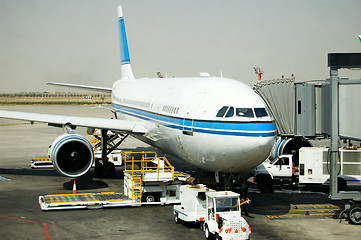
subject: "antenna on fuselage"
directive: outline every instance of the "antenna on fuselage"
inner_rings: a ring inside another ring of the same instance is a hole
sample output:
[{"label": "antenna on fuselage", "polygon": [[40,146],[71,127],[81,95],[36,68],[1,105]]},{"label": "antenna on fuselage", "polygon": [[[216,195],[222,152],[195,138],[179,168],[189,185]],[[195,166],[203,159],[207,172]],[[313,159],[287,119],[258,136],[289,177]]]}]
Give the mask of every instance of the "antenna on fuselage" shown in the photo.
[{"label": "antenna on fuselage", "polygon": [[130,61],[129,52],[126,34],[125,26],[123,17],[122,8],[121,6],[118,6],[118,18],[119,28],[120,44],[121,74],[121,79],[125,79],[132,80],[134,79],[134,76],[132,72]]}]

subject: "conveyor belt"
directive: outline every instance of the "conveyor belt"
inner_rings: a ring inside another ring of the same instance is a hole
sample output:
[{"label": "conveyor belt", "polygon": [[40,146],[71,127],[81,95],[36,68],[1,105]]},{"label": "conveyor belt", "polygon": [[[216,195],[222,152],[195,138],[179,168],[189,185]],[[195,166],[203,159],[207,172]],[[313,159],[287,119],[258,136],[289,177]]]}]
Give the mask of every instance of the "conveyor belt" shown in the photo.
[{"label": "conveyor belt", "polygon": [[125,196],[121,194],[112,192],[107,192],[105,193],[88,193],[68,194],[61,194],[45,195],[44,198],[44,202],[47,203],[60,203],[79,202],[86,202],[107,201],[123,201],[123,200]]},{"label": "conveyor belt", "polygon": [[127,199],[125,195],[119,193],[109,192],[104,192],[102,193],[88,193],[66,194],[54,194],[42,196],[39,197],[39,203],[42,210],[80,209],[81,208],[100,208],[107,207],[130,206],[136,206],[140,203],[133,203],[131,200]]}]

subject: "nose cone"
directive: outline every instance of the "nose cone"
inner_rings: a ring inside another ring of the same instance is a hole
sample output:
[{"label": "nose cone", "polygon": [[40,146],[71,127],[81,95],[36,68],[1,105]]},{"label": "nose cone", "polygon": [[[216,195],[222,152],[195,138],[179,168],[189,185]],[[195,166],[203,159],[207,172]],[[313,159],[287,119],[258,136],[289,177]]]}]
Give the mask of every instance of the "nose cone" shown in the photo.
[{"label": "nose cone", "polygon": [[239,154],[239,167],[240,172],[249,170],[263,162],[269,156],[273,146],[276,140],[276,137],[258,137],[256,141],[255,140],[255,145],[254,147],[250,147],[246,153],[247,154]]}]

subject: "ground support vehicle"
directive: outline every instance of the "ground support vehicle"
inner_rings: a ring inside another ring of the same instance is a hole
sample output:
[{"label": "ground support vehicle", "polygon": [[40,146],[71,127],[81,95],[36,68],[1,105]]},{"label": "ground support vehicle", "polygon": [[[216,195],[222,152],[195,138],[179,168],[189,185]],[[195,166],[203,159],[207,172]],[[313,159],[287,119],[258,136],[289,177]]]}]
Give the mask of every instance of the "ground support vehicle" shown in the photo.
[{"label": "ground support vehicle", "polygon": [[[112,152],[107,155],[108,159],[108,161],[114,164],[114,166],[121,166],[122,164],[122,150],[113,150]],[[101,150],[95,150],[94,153],[95,162],[99,159],[103,158],[102,157],[102,155]],[[94,167],[94,164],[93,165]]]},{"label": "ground support vehicle", "polygon": [[31,160],[31,167],[32,169],[47,168],[52,168],[54,167],[50,158],[46,157],[42,157],[44,158],[36,158]]},{"label": "ground support vehicle", "polygon": [[124,152],[123,155],[125,171],[124,172],[124,194],[135,202],[160,203],[162,204],[179,203],[179,190],[183,180],[184,182],[190,175],[183,173],[174,171],[174,168],[165,157],[160,157],[154,152]]},{"label": "ground support vehicle", "polygon": [[180,172],[175,172],[173,168],[165,157],[158,157],[155,152],[122,152],[125,168],[124,173],[124,193],[116,193],[112,192],[100,193],[84,193],[62,194],[52,194],[39,197],[39,203],[42,210],[82,209],[90,209],[112,207],[139,206],[153,204],[162,204],[160,205],[180,203],[179,196],[179,190],[181,185],[190,175]]},{"label": "ground support vehicle", "polygon": [[[267,191],[271,190],[274,183],[282,181],[288,181],[294,185],[303,184],[329,184],[329,180],[330,176],[329,171],[329,153],[328,148],[312,147],[304,147],[299,149],[299,160],[295,160],[293,155],[283,155],[271,162],[264,162],[253,169],[253,173],[258,187],[261,191]],[[356,149],[339,149],[338,178],[339,191],[345,191],[348,185],[361,184],[361,149],[354,148]]]},{"label": "ground support vehicle", "polygon": [[229,191],[215,191],[200,184],[201,185],[181,185],[180,196],[181,205],[175,205],[173,213],[175,221],[178,223],[182,221],[187,222],[200,222],[205,234],[206,239],[211,239],[214,237],[217,239],[249,239],[251,233],[251,229],[247,222],[241,215],[240,201],[239,194]]}]

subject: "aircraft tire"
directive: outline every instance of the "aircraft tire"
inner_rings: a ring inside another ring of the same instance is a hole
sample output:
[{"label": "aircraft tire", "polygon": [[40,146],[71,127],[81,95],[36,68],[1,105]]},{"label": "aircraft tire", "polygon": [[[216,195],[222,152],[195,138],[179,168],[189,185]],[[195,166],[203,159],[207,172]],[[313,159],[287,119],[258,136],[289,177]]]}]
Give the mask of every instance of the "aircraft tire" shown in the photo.
[{"label": "aircraft tire", "polygon": [[98,162],[100,161],[95,161],[95,165],[94,174],[95,178],[102,178],[103,176],[103,167],[102,163]]},{"label": "aircraft tire", "polygon": [[103,171],[104,169],[104,177],[109,178],[115,178],[115,167],[113,163],[111,162],[107,162],[105,165]]}]

